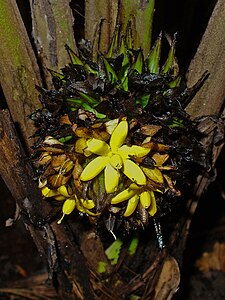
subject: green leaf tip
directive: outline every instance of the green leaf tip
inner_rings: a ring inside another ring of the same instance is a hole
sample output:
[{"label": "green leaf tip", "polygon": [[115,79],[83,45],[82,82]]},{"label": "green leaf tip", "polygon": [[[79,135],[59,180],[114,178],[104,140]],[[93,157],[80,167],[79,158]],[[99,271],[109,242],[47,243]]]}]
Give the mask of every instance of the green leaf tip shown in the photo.
[{"label": "green leaf tip", "polygon": [[115,72],[105,57],[103,55],[103,60],[105,68],[105,69],[107,76],[108,80],[112,83],[116,83],[118,80],[118,78]]},{"label": "green leaf tip", "polygon": [[143,68],[143,62],[144,64],[143,58],[143,54],[142,50],[139,50],[139,52],[136,60],[132,67],[132,69],[136,70],[139,74],[142,74]]},{"label": "green leaf tip", "polygon": [[107,272],[106,271],[107,263],[102,261],[99,261],[98,266],[97,272],[100,274]]},{"label": "green leaf tip", "polygon": [[115,29],[113,37],[109,48],[108,52],[105,57],[108,58],[112,58],[117,55],[117,53],[119,42],[119,38],[120,26],[118,25]]},{"label": "green leaf tip", "polygon": [[105,253],[107,257],[111,262],[112,265],[116,265],[118,262],[119,257],[121,249],[123,242],[119,239],[115,240],[106,250]]},{"label": "green leaf tip", "polygon": [[73,136],[71,135],[67,136],[66,136],[59,139],[59,142],[64,143],[65,143],[73,138]]},{"label": "green leaf tip", "polygon": [[72,64],[79,65],[83,66],[84,65],[80,58],[76,55],[70,47],[66,44],[65,47],[68,54],[70,58]]},{"label": "green leaf tip", "polygon": [[136,104],[139,104],[143,107],[141,108],[145,108],[147,105],[149,101],[150,97],[150,95],[144,95],[142,96],[137,99],[136,100]]},{"label": "green leaf tip", "polygon": [[128,248],[128,252],[130,256],[131,254],[131,256],[135,254],[138,246],[139,240],[137,237],[134,237],[131,242]]},{"label": "green leaf tip", "polygon": [[146,61],[148,69],[150,73],[158,74],[159,72],[159,63],[161,54],[162,36],[162,31],[159,36],[151,50],[149,55]]},{"label": "green leaf tip", "polygon": [[177,76],[179,72],[179,69],[177,61],[175,54],[176,37],[176,33],[171,41],[171,39],[169,35],[166,35],[166,37],[170,45],[170,50],[166,61],[162,69],[162,73],[167,74],[165,73],[169,73],[172,75]]}]

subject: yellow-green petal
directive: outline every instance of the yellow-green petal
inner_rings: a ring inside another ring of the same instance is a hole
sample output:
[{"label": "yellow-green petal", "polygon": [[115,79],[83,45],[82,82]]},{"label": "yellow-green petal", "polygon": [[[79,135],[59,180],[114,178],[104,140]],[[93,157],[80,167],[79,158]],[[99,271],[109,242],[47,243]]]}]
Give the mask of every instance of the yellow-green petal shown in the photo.
[{"label": "yellow-green petal", "polygon": [[122,146],[127,136],[128,132],[128,123],[125,119],[118,124],[112,133],[110,141],[110,146],[113,153],[116,153],[118,149]]},{"label": "yellow-green petal", "polygon": [[109,145],[105,142],[94,138],[87,141],[87,150],[90,151],[95,154],[100,155],[106,156],[109,153],[110,149]]},{"label": "yellow-green petal", "polygon": [[156,201],[155,196],[153,191],[149,191],[149,192],[151,199],[151,203],[150,207],[148,211],[151,216],[154,216],[157,211]]},{"label": "yellow-green petal", "polygon": [[132,161],[127,159],[127,160],[124,161],[124,166],[123,173],[132,181],[139,185],[145,185],[146,183],[146,178],[143,172],[139,166],[135,163]]},{"label": "yellow-green petal", "polygon": [[43,196],[47,198],[52,197],[59,195],[59,192],[57,190],[53,190],[49,188],[46,186],[44,186],[41,191]]},{"label": "yellow-green petal", "polygon": [[65,197],[71,197],[71,196],[68,191],[68,187],[64,186],[66,185],[61,185],[63,186],[60,186],[57,190],[59,193]]},{"label": "yellow-green petal", "polygon": [[60,224],[62,221],[65,215],[67,215],[71,213],[72,213],[72,212],[75,208],[76,204],[74,199],[67,199],[64,203],[62,209],[63,215],[59,221],[56,223]]},{"label": "yellow-green petal", "polygon": [[127,200],[134,196],[134,195],[138,193],[138,189],[135,189],[129,188],[121,192],[111,199],[111,204],[117,204]]},{"label": "yellow-green petal", "polygon": [[122,158],[124,160],[128,159],[129,157],[133,156],[133,151],[132,151],[130,146],[124,145],[122,146],[118,149],[118,153]]},{"label": "yellow-green petal", "polygon": [[127,217],[128,217],[133,214],[137,206],[139,201],[139,197],[138,195],[134,195],[133,197],[129,199],[127,207],[125,213],[124,211],[124,216]]},{"label": "yellow-green petal", "polygon": [[76,196],[76,209],[82,213],[85,213],[85,209],[86,210],[84,206],[83,205],[83,199],[78,199]]},{"label": "yellow-green petal", "polygon": [[105,169],[105,186],[106,192],[107,194],[115,192],[116,188],[118,187],[120,175],[118,170],[114,169],[111,165],[112,164],[107,164],[106,168]]},{"label": "yellow-green petal", "polygon": [[110,164],[111,164],[113,168],[117,169],[121,169],[123,165],[123,162],[121,156],[117,154],[115,154],[111,157],[110,158]]},{"label": "yellow-green petal", "polygon": [[135,145],[131,146],[131,151],[133,156],[138,157],[143,157],[147,155],[150,151],[150,150],[151,149],[142,147],[140,146]]},{"label": "yellow-green petal", "polygon": [[106,166],[109,161],[109,158],[104,156],[99,156],[90,162],[84,169],[81,174],[80,179],[80,180],[85,181],[91,180],[92,179],[96,177]]},{"label": "yellow-green petal", "polygon": [[56,195],[58,196],[54,196],[54,200],[61,201],[67,200],[66,199],[66,197],[62,195]]},{"label": "yellow-green petal", "polygon": [[82,205],[85,207],[83,208],[92,209],[95,207],[95,204],[93,200],[87,200],[89,199],[85,200],[81,199],[83,200],[82,203]]},{"label": "yellow-green petal", "polygon": [[147,191],[145,191],[141,193],[140,196],[140,202],[143,208],[147,209],[147,207],[148,209],[151,203],[151,197],[149,192]]},{"label": "yellow-green petal", "polygon": [[75,208],[76,205],[75,200],[76,199],[67,199],[64,203],[62,209],[63,214],[67,215],[71,213],[72,213],[72,212]]},{"label": "yellow-green petal", "polygon": [[129,188],[125,190],[119,193],[119,194],[112,198],[111,203],[112,204],[117,204],[127,200],[134,196],[136,193],[137,195],[137,190],[131,189]]}]

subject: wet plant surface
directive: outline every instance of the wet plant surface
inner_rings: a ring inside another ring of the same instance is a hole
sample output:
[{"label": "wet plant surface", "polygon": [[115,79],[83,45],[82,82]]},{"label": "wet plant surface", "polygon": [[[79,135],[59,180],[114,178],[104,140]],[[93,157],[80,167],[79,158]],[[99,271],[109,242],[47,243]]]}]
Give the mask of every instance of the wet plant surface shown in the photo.
[{"label": "wet plant surface", "polygon": [[[50,90],[37,87],[42,108],[33,112],[29,117],[35,122],[37,141],[33,146],[34,154],[31,160],[34,166],[35,177],[44,199],[62,204],[62,216],[59,223],[68,215],[75,211],[88,216],[91,221],[104,226],[114,235],[114,231],[121,228],[128,233],[134,229],[147,227],[150,217],[159,218],[169,212],[174,201],[181,196],[185,200],[187,189],[192,186],[197,176],[206,172],[210,166],[210,157],[200,142],[205,135],[198,128],[201,124],[201,119],[192,121],[184,109],[207,78],[207,71],[192,88],[187,88],[180,74],[175,52],[176,37],[159,36],[146,59],[141,49],[134,49],[132,22],[128,22],[125,33],[121,32],[120,25],[116,28],[110,45],[106,54],[99,53],[95,59],[90,45],[81,48],[79,54],[74,53],[70,48],[65,46],[71,61],[58,73],[50,70],[54,88]],[[169,45],[168,55],[163,63],[161,57],[161,52],[165,43]],[[163,242],[159,241],[160,248],[163,248]]]},{"label": "wet plant surface", "polygon": [[[224,195],[224,176],[222,168],[225,157],[224,150],[217,164],[218,176],[216,181],[210,185],[209,189],[202,198],[192,224],[183,264],[182,279],[182,283],[179,290],[174,297],[175,300],[185,299],[186,300],[202,299],[213,300],[221,300],[225,297],[224,278],[225,268],[224,264],[225,242],[225,236],[224,232],[225,224],[224,210],[225,212]],[[1,211],[1,230],[0,234],[1,242],[0,269],[1,267],[0,288],[15,288],[16,286],[23,287],[27,290],[32,287],[37,289],[35,282],[29,282],[31,275],[42,274],[45,270],[43,264],[30,235],[20,220],[10,227],[4,227],[5,221],[13,216],[15,211],[14,202],[6,188],[1,181],[1,198],[4,199],[4,207]],[[34,291],[34,298],[23,296],[8,294],[1,294],[0,299],[41,299],[36,289],[36,295]],[[53,295],[48,298],[47,292],[48,288],[43,292],[47,299],[55,299]],[[42,279],[42,283],[46,282],[46,276]]]},{"label": "wet plant surface", "polygon": [[[81,167],[77,162],[83,153],[84,148],[81,143],[77,143],[77,149],[81,151],[75,159],[71,153],[70,145],[80,139],[94,139],[106,142],[112,147],[110,140],[111,133],[107,132],[105,123],[111,120],[118,119],[118,123],[129,121],[129,133],[124,140],[129,147],[140,145],[146,137],[152,138],[153,152],[160,149],[162,155],[169,155],[168,161],[160,160],[161,164],[166,163],[167,171],[171,177],[165,177],[162,166],[152,175],[156,181],[150,189],[157,193],[156,201],[158,210],[157,216],[162,217],[162,229],[165,234],[165,241],[173,228],[166,225],[170,218],[169,214],[172,208],[172,218],[179,214],[179,207],[173,211],[173,206],[174,195],[182,190],[183,195],[189,188],[187,167],[191,162],[194,172],[199,173],[200,169],[206,169],[208,165],[204,156],[198,155],[200,148],[198,144],[201,134],[193,133],[196,124],[190,122],[189,117],[182,108],[188,103],[195,90],[188,90],[178,84],[174,90],[170,86],[170,82],[179,82],[178,74],[168,72],[157,74],[148,74],[146,66],[142,60],[142,53],[137,51],[133,53],[132,63],[129,70],[124,70],[120,72],[124,62],[125,52],[113,58],[101,56],[97,64],[87,59],[86,70],[69,49],[72,63],[80,65],[75,67],[71,64],[63,69],[62,74],[52,73],[55,90],[49,91],[39,87],[40,99],[44,108],[34,113],[32,117],[39,129],[37,133],[41,138],[35,146],[38,154],[33,159],[37,161],[39,153],[43,154],[43,159],[49,163],[40,164],[36,179],[40,176],[44,179],[48,178],[48,184],[42,186],[49,188],[57,201],[53,200],[52,204],[55,209],[55,218],[62,220],[61,205],[58,201],[60,197],[71,201],[70,197],[74,190],[60,188],[68,182],[60,173],[68,175],[76,162],[76,168]],[[190,300],[195,299],[224,299],[224,276],[225,269],[222,261],[224,248],[224,199],[221,195],[220,190],[225,177],[220,176],[210,187],[201,201],[193,223],[184,261],[184,268],[181,288],[174,298]],[[2,294],[1,299],[41,299],[34,283],[29,282],[30,276],[46,271],[29,234],[20,220],[10,227],[4,227],[5,220],[13,216],[15,208],[13,202],[3,183],[1,184],[5,201],[2,211],[1,250],[0,265],[2,272],[0,279],[0,288],[8,287],[13,288],[18,286],[18,281],[23,282],[20,286],[26,288],[34,287],[35,292],[32,296],[22,292],[16,296],[9,293]],[[119,216],[117,222],[124,218],[127,214],[134,215],[132,210],[128,211],[125,205],[119,203],[119,209],[110,208],[108,213],[109,218],[102,218],[105,228],[100,222],[98,230],[100,234],[112,237],[110,232],[114,230],[115,216]],[[156,243],[153,223],[150,217],[150,226],[146,220],[146,214],[138,210],[128,225],[122,224],[127,232],[145,223],[149,234],[154,236],[152,243]],[[93,203],[83,199],[76,201],[76,216],[82,222],[87,223],[80,216],[84,213],[97,215],[102,208],[94,208]],[[144,155],[138,158],[131,158],[142,168],[155,169],[155,163],[159,163],[156,157],[148,157]],[[102,186],[109,190],[116,187],[108,187],[106,182],[100,184],[100,179],[97,174],[97,179],[93,177],[98,188],[98,194],[101,195]],[[79,161],[84,169],[96,158],[99,153],[92,152],[93,160],[84,158]],[[126,182],[119,191],[128,190],[133,178],[121,173]],[[65,163],[56,179],[54,169],[57,160]],[[64,215],[69,214],[74,208],[74,200],[62,209]],[[166,187],[170,189],[170,197],[160,197],[155,190],[165,191]],[[108,197],[106,208],[111,204],[116,203],[118,194],[112,199]],[[50,295],[44,290],[42,299],[55,299],[54,294]],[[143,189],[134,195],[143,202],[143,193],[147,191]],[[134,270],[141,273],[146,266],[144,261]],[[132,275],[132,270],[123,271],[128,282]],[[150,216],[156,213],[155,208],[148,206]],[[123,91],[114,89],[117,83],[123,85]],[[50,199],[49,190],[43,189],[43,195]],[[224,162],[224,154],[218,162],[221,166]],[[163,175],[166,183],[163,187],[160,181]],[[106,152],[110,154],[117,155],[119,147],[116,151]],[[89,56],[88,49],[84,49],[83,55]],[[47,283],[46,273],[41,282]],[[94,151],[91,142],[88,151]],[[53,151],[54,160],[48,155]],[[45,139],[49,136],[53,136],[54,140]],[[129,81],[124,80],[124,71]],[[100,72],[101,77],[92,75]],[[118,165],[118,159],[116,163],[112,162],[112,166]],[[53,167],[48,169],[50,160]],[[139,239],[145,239],[144,233]],[[106,240],[105,244],[109,246],[110,242]],[[79,174],[72,174],[76,179]],[[75,180],[78,189],[80,184]],[[97,191],[93,189],[91,196]],[[65,153],[70,160],[65,159]],[[93,72],[86,72],[87,68]],[[158,93],[159,89],[165,92]],[[185,185],[180,182],[187,181]],[[101,125],[96,127],[96,122]],[[137,259],[136,264],[141,263]],[[211,260],[216,264],[210,264]]]}]

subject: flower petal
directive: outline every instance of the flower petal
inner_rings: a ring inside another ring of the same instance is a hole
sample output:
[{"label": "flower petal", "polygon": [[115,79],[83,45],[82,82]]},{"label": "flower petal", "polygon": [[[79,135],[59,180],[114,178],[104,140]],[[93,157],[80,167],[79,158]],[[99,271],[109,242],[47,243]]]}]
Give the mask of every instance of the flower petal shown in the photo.
[{"label": "flower petal", "polygon": [[138,189],[135,189],[129,188],[125,190],[124,190],[111,199],[111,204],[117,204],[127,200],[131,198],[136,194],[138,193]]},{"label": "flower petal", "polygon": [[115,154],[111,157],[110,158],[110,162],[111,166],[117,170],[122,168],[123,164],[123,162],[121,156],[117,154]]},{"label": "flower petal", "polygon": [[128,159],[130,156],[133,156],[133,153],[130,146],[124,145],[120,147],[117,152],[122,158],[124,160]]},{"label": "flower petal", "polygon": [[100,156],[90,162],[84,169],[81,174],[80,179],[80,180],[85,181],[91,180],[92,179],[96,177],[106,166],[109,161],[109,159],[108,157]]},{"label": "flower petal", "polygon": [[62,210],[63,214],[69,215],[68,214],[72,213],[72,212],[75,208],[76,205],[75,200],[76,199],[70,198],[66,200],[63,205]]},{"label": "flower petal", "polygon": [[125,120],[123,120],[117,125],[113,132],[111,136],[110,142],[110,146],[113,153],[116,153],[118,149],[122,146],[127,136],[128,132],[128,122]]},{"label": "flower petal", "polygon": [[109,153],[110,149],[109,145],[105,142],[94,138],[87,141],[87,150],[92,152],[93,153],[98,155],[102,155],[106,156]]},{"label": "flower petal", "polygon": [[132,155],[136,157],[143,157],[147,155],[150,151],[150,148],[147,148],[135,145],[132,145],[131,147]]},{"label": "flower petal", "polygon": [[89,209],[93,209],[95,206],[95,204],[93,200],[91,200],[85,199],[87,200],[83,200],[82,203],[84,207],[85,208]]},{"label": "flower petal", "polygon": [[140,202],[143,208],[147,209],[147,207],[148,209],[151,203],[151,197],[148,191],[145,191],[141,193],[140,196]]},{"label": "flower petal", "polygon": [[135,163],[132,161],[127,159],[127,160],[124,161],[124,166],[123,173],[132,181],[139,185],[145,185],[146,183],[146,178],[143,172],[139,166]]},{"label": "flower petal", "polygon": [[54,196],[54,200],[58,201],[62,201],[66,200],[66,197],[62,195],[56,195],[58,196]]},{"label": "flower petal", "polygon": [[71,197],[71,193],[70,195],[68,186],[64,185],[63,185],[61,186],[57,189],[58,192],[65,197]]},{"label": "flower petal", "polygon": [[149,191],[149,194],[151,198],[151,203],[150,207],[148,211],[151,216],[154,216],[157,211],[156,201],[155,196],[153,191]]},{"label": "flower petal", "polygon": [[78,199],[76,196],[76,208],[79,212],[84,213],[85,213],[85,209],[83,205],[83,199]]},{"label": "flower petal", "polygon": [[107,194],[112,193],[115,191],[118,186],[119,182],[120,175],[119,171],[113,168],[110,163],[106,165],[105,172],[105,186],[106,192]]},{"label": "flower petal", "polygon": [[44,186],[41,191],[43,196],[47,198],[52,197],[59,195],[59,192],[56,190],[51,189],[46,186]]},{"label": "flower petal", "polygon": [[127,217],[129,217],[135,210],[137,206],[139,201],[139,197],[138,195],[134,195],[133,197],[129,199],[127,207],[125,213],[124,211],[124,216]]},{"label": "flower petal", "polygon": [[76,205],[75,200],[76,199],[69,198],[71,199],[67,199],[64,203],[62,208],[63,216],[61,218],[57,223],[58,224],[60,224],[62,221],[65,215],[67,215],[71,213],[72,213],[72,212],[75,208]]}]

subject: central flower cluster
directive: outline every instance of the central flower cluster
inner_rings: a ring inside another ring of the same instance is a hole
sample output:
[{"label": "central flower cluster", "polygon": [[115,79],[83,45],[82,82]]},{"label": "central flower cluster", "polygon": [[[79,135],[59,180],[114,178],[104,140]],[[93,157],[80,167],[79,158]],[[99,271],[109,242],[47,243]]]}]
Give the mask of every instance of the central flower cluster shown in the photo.
[{"label": "central flower cluster", "polygon": [[[133,216],[138,220],[145,219],[146,214],[152,216],[157,212],[156,197],[155,193],[165,193],[169,190],[175,195],[179,196],[180,192],[175,188],[173,180],[166,174],[161,171],[168,171],[173,170],[177,167],[168,165],[164,166],[169,157],[168,150],[168,146],[152,141],[152,136],[162,128],[160,126],[148,125],[141,127],[142,132],[146,137],[141,145],[134,145],[130,143],[133,132],[129,132],[129,124],[126,118],[121,119],[113,119],[104,123],[100,123],[90,128],[89,132],[83,127],[75,128],[75,134],[76,138],[75,143],[64,149],[64,144],[52,137],[47,136],[40,146],[43,151],[37,162],[45,170],[39,179],[39,185],[45,198],[52,198],[58,201],[64,201],[62,209],[63,217],[59,220],[59,224],[65,215],[69,214],[76,208],[80,213],[95,217],[101,216],[105,210],[128,218]],[[101,192],[97,191],[95,185],[96,181],[101,187]],[[143,163],[144,160],[152,162],[149,166]],[[98,197],[105,200],[98,204]],[[103,182],[99,181],[102,174]],[[135,210],[138,213],[134,216]]]},{"label": "central flower cluster", "polygon": [[108,145],[105,141],[93,138],[87,141],[87,150],[92,153],[97,155],[99,155],[95,158],[86,166],[81,174],[80,179],[82,181],[87,181],[95,178],[98,174],[104,170],[105,185],[105,189],[107,194],[115,192],[119,184],[120,176],[120,171],[126,176],[133,182],[139,186],[142,186],[146,184],[146,179],[145,175],[139,166],[132,159],[141,158],[147,155],[151,149],[140,146],[135,145],[129,146],[124,144],[128,134],[128,123],[126,120],[122,120],[117,124],[112,132],[110,140]]}]

